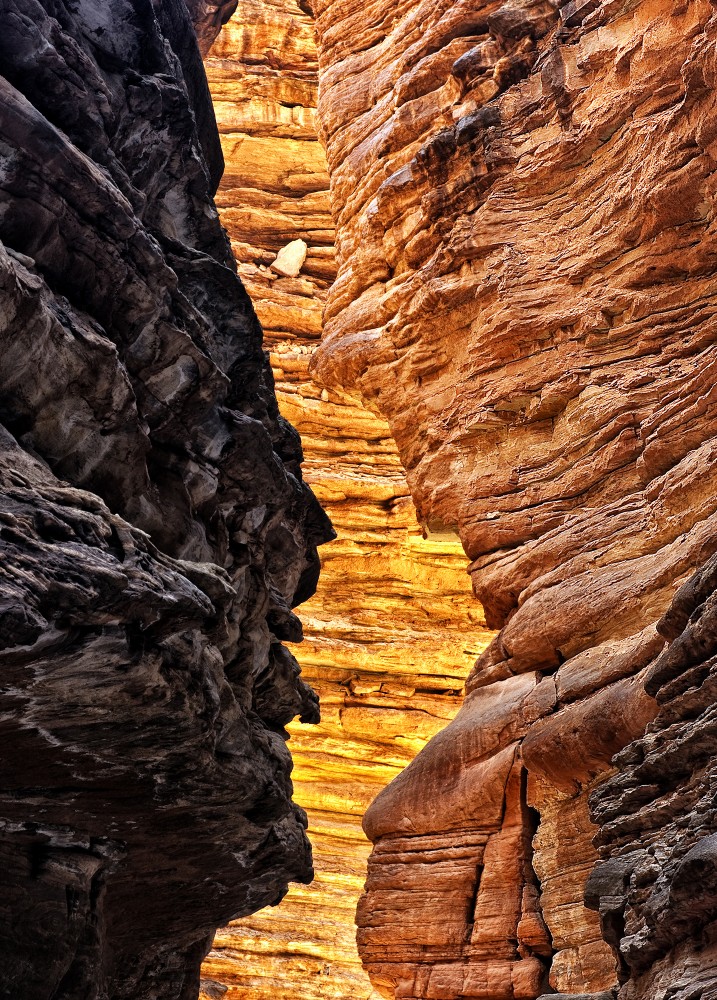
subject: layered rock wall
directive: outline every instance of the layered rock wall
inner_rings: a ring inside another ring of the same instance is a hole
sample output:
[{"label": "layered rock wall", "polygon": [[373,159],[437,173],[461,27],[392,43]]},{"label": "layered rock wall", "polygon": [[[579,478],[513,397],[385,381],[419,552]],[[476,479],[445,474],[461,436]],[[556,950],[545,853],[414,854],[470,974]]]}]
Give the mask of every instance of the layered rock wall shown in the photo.
[{"label": "layered rock wall", "polygon": [[[366,851],[356,821],[370,799],[454,713],[483,615],[464,601],[454,529],[471,559],[474,587],[499,635],[475,663],[462,711],[377,798],[364,823],[375,844],[359,915],[361,953],[378,993],[407,1000],[529,1000],[543,991],[631,1000],[695,1000],[716,992],[712,730],[714,562],[714,119],[716,15],[709,0],[526,0],[348,5],[316,2],[323,133],[335,219],[329,219],[325,164],[315,137],[316,66],[308,10],[270,3],[247,6],[211,59],[229,169],[220,201],[241,269],[267,328],[282,407],[306,432],[310,477],[345,535],[325,562],[332,590],[311,606],[305,662],[328,706],[323,727],[294,732],[298,788],[312,815],[321,880],[276,917],[231,929],[213,952],[206,995],[275,996],[278,987],[319,997],[369,994],[350,951],[348,916]],[[291,607],[312,594],[328,523],[300,475],[301,446],[277,408],[256,318],[236,274],[211,196],[222,169],[216,128],[187,11],[182,2],[1,2],[0,326],[2,769],[0,848],[8,878],[0,919],[0,989],[8,998],[193,998],[213,928],[274,901],[312,873],[302,811],[292,804],[285,727],[295,715],[316,724],[316,701],[287,646],[302,634]],[[234,3],[190,2],[205,54]],[[299,273],[274,258],[299,237]]]},{"label": "layered rock wall", "polygon": [[[316,595],[302,610],[305,640],[296,652],[304,675],[321,696],[321,725],[290,725],[296,798],[307,810],[317,878],[310,886],[294,886],[280,906],[235,923],[218,934],[203,970],[205,996],[262,1000],[282,996],[368,998],[373,991],[356,952],[354,917],[370,846],[360,827],[368,803],[458,711],[463,683],[475,656],[489,641],[481,607],[472,598],[461,544],[451,532],[425,534],[418,524],[396,448],[384,419],[339,389],[324,389],[313,381],[308,369],[322,331],[322,311],[335,270],[326,160],[316,133],[317,65],[312,20],[306,10],[289,0],[241,6],[205,60],[227,166],[217,199],[245,283],[265,329],[281,412],[301,431],[307,479],[331,517],[339,537],[322,551],[322,579]],[[293,278],[271,268],[281,250],[297,239],[306,242],[306,256]]]},{"label": "layered rock wall", "polygon": [[[602,995],[624,981],[621,998],[709,994],[711,960],[701,935],[711,912],[701,901],[691,920],[657,906],[708,865],[712,817],[700,797],[710,778],[700,763],[708,746],[709,686],[701,673],[689,698],[675,680],[668,695],[652,677],[661,654],[680,672],[694,662],[679,652],[663,652],[666,630],[655,628],[680,585],[717,550],[714,462],[715,404],[714,84],[717,20],[709,0],[526,0],[348,5],[335,0],[315,4],[320,57],[320,127],[326,147],[336,221],[338,276],[328,296],[324,340],[311,366],[319,382],[361,395],[389,421],[422,522],[457,530],[470,558],[475,591],[500,634],[476,663],[460,715],[373,804],[365,826],[375,844],[358,919],[360,950],[376,988],[386,997],[501,1000],[532,998],[547,989],[570,995]],[[597,820],[605,859],[654,846],[612,903],[591,888],[587,902],[603,911],[603,924],[584,904],[585,886],[596,859]],[[633,793],[643,810],[634,818],[631,789],[640,781],[640,754],[689,733],[693,742],[674,778],[654,778],[666,750],[654,750],[649,789]],[[687,881],[670,884],[684,846],[697,853]],[[646,814],[653,799],[668,826],[663,840]],[[657,715],[650,735],[612,763],[614,754],[641,736]],[[644,888],[653,877],[662,888],[654,895]]]},{"label": "layered rock wall", "polygon": [[223,164],[213,114],[191,22],[183,2],[6,0],[0,4],[0,549],[1,764],[0,849],[5,879],[0,915],[0,994],[4,997],[63,1000],[191,1000],[198,992],[200,962],[218,925],[282,898],[290,880],[309,881],[312,873],[305,814],[293,803],[285,725],[296,715],[314,723],[318,703],[283,640],[298,641],[302,626],[290,608],[313,593],[318,571],[317,544],[331,537],[329,522],[301,477],[299,437],[278,413],[256,315],[240,282],[211,197]]}]

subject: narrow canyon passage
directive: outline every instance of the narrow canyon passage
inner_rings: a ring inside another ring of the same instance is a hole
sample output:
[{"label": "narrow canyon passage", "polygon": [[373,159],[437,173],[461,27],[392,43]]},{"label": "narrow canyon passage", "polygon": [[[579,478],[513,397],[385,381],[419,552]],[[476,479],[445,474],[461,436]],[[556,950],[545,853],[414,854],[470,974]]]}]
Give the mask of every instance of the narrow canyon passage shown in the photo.
[{"label": "narrow canyon passage", "polygon": [[72,0],[0,0],[0,866],[0,997],[16,1000],[198,1000],[407,1000],[706,1000],[717,993],[717,0]]},{"label": "narrow canyon passage", "polygon": [[[367,805],[459,710],[465,676],[492,635],[472,594],[462,546],[452,532],[422,533],[387,422],[339,389],[322,390],[309,375],[309,363],[320,338],[322,308],[336,272],[325,154],[316,134],[317,58],[311,17],[292,0],[243,2],[205,59],[226,163],[217,203],[239,265],[239,272],[264,328],[281,411],[301,433],[305,476],[332,520],[339,538],[322,549],[322,571],[316,595],[299,609],[306,640],[294,649],[304,676],[321,697],[321,725],[290,724],[295,799],[308,811],[316,877],[310,886],[295,885],[278,908],[263,910],[220,931],[203,970],[203,996],[265,1000],[294,997],[364,1000],[374,994],[356,950],[355,909],[363,887],[370,846],[360,827]],[[281,275],[270,268],[279,250],[298,238],[307,242],[306,256],[296,276]]]}]

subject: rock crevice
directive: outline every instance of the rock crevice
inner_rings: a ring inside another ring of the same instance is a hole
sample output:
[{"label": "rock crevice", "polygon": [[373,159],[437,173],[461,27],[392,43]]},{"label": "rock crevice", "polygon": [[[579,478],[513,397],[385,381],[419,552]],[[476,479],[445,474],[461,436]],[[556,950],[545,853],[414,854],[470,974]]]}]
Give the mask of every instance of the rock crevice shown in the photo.
[{"label": "rock crevice", "polygon": [[332,519],[340,538],[322,550],[322,584],[302,612],[306,640],[296,651],[304,674],[322,698],[321,725],[290,727],[296,798],[307,810],[316,871],[313,885],[292,887],[281,906],[238,921],[218,934],[204,967],[203,995],[271,1000],[278,995],[363,1000],[376,996],[356,952],[354,919],[370,846],[361,828],[361,816],[372,799],[458,711],[464,680],[476,655],[490,640],[481,608],[473,601],[461,544],[450,530],[424,532],[418,524],[396,448],[385,420],[345,392],[316,384],[308,370],[322,332],[322,311],[336,268],[326,158],[316,134],[318,61],[310,13],[292,0],[263,0],[238,9],[205,59],[227,167],[216,199],[244,280],[263,324],[281,411],[302,432],[305,476]]}]

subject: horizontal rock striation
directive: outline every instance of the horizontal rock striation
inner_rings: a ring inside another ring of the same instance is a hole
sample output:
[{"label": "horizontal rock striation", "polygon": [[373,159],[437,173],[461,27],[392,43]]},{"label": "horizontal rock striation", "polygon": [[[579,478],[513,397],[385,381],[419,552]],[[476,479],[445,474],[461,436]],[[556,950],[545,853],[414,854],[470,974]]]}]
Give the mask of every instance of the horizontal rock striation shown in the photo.
[{"label": "horizontal rock striation", "polygon": [[[281,411],[301,433],[305,458],[303,473],[333,521],[340,538],[322,549],[322,576],[318,592],[302,609],[305,639],[297,654],[303,674],[320,695],[323,716],[319,725],[290,725],[295,797],[308,813],[316,876],[311,886],[293,885],[280,907],[264,910],[219,932],[203,967],[203,996],[268,1000],[281,996],[344,1000],[376,997],[356,952],[354,914],[363,883],[370,845],[361,829],[361,817],[372,799],[456,713],[469,667],[490,639],[480,606],[472,599],[464,552],[451,532],[424,534],[417,522],[398,455],[385,420],[342,391],[317,386],[308,370],[322,330],[322,307],[335,272],[333,238],[325,157],[316,135],[317,62],[310,14],[290,0],[243,5],[226,27],[205,60],[227,167],[217,198],[245,286],[250,292],[265,331]],[[299,270],[288,277],[287,261]]]},{"label": "horizontal rock striation", "polygon": [[[311,17],[293,0],[254,0],[244,4],[223,30],[205,61],[226,167],[216,201],[232,244],[241,278],[254,303],[269,349],[286,353],[293,346],[302,354],[321,337],[322,311],[329,286],[336,276],[333,221],[331,215],[325,154],[316,136],[317,60]],[[306,249],[295,274],[283,274],[277,257],[297,241]]]},{"label": "horizontal rock striation", "polygon": [[[655,627],[679,588],[716,551],[715,410],[714,96],[717,17],[709,0],[599,0],[587,3],[535,0],[369,3],[316,2],[320,68],[319,116],[327,153],[337,234],[338,277],[327,298],[324,340],[311,365],[318,382],[361,395],[388,419],[421,520],[432,528],[456,529],[470,558],[474,589],[499,635],[476,663],[461,714],[379,798],[366,815],[366,829],[375,843],[365,897],[359,909],[360,947],[374,984],[386,997],[500,1000],[534,997],[548,990],[571,996],[610,993],[629,972],[621,998],[700,989],[696,964],[669,956],[681,933],[668,923],[659,949],[643,902],[626,912],[627,944],[618,923],[608,932],[582,898],[596,858],[588,798],[622,764],[615,754],[664,718],[650,673],[666,642]],[[612,823],[622,823],[618,853],[641,849],[646,820],[636,819],[616,777],[606,793],[614,811],[600,836],[613,845]],[[692,762],[675,779],[675,824],[696,822],[695,837],[712,833],[691,803]],[[686,692],[670,711],[689,711]],[[707,687],[692,708],[707,708]],[[626,952],[617,965],[609,943]],[[694,740],[709,746],[705,729]]]},{"label": "horizontal rock striation", "polygon": [[0,914],[0,995],[40,1000],[188,1000],[198,994],[199,966],[216,926],[281,898],[290,880],[308,881],[313,873],[304,812],[293,804],[285,726],[296,715],[315,723],[318,703],[283,640],[298,641],[302,626],[290,608],[313,593],[318,573],[317,545],[331,536],[329,522],[301,477],[299,436],[278,413],[258,322],[240,282],[211,197],[223,165],[212,109],[188,11],[180,0],[63,3],[59,0],[4,0],[0,5],[0,306],[0,707],[0,855],[6,875]]}]

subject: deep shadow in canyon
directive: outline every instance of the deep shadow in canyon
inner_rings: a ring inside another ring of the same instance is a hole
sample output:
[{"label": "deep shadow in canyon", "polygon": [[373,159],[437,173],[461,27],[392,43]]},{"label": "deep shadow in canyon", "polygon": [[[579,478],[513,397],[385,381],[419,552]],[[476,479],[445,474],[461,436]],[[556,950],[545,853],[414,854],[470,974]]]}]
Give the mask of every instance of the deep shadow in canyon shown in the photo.
[{"label": "deep shadow in canyon", "polygon": [[278,412],[260,327],[241,283],[211,197],[223,169],[214,115],[189,15],[183,1],[102,3],[20,0],[0,4],[0,87],[1,388],[0,643],[2,647],[0,848],[6,885],[0,909],[0,995],[27,1000],[74,998],[196,998],[200,963],[218,925],[281,899],[290,880],[310,881],[313,870],[303,811],[293,804],[284,726],[296,715],[315,722],[319,705],[283,640],[299,640],[302,626],[291,608],[313,592],[318,574],[317,545],[333,536],[328,520],[301,477],[299,437]]}]

